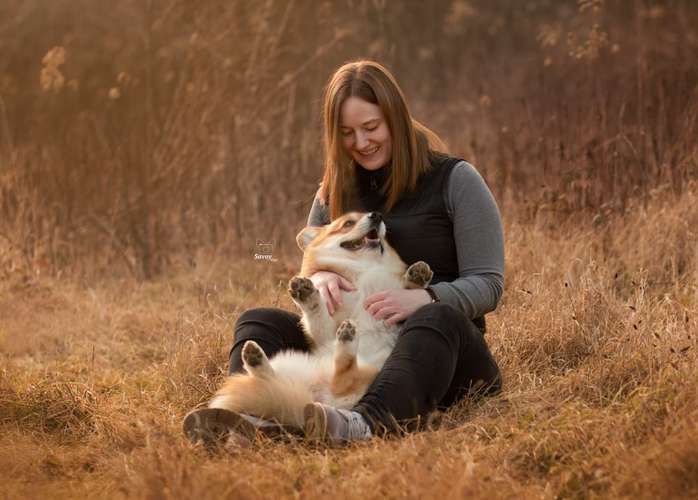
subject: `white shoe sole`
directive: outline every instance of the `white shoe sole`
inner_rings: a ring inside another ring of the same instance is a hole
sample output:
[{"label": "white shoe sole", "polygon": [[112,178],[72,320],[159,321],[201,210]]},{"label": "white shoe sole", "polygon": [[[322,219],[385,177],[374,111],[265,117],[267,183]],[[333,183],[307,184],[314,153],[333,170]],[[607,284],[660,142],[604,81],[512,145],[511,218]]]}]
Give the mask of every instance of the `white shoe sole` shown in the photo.
[{"label": "white shoe sole", "polygon": [[304,408],[304,432],[307,440],[313,442],[328,442],[327,425],[327,416],[322,406],[316,403],[309,403]]},{"label": "white shoe sole", "polygon": [[192,443],[203,443],[205,447],[210,448],[223,445],[232,433],[236,433],[235,440],[242,444],[247,441],[249,445],[254,441],[257,431],[256,427],[237,413],[228,410],[211,408],[201,408],[192,411],[185,416],[182,424],[184,433]]}]

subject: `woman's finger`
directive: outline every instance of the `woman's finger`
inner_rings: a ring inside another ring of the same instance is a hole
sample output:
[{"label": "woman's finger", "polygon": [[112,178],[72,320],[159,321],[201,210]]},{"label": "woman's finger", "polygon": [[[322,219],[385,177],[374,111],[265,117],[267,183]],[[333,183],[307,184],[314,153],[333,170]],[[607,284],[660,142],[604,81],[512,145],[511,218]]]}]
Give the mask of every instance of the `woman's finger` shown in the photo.
[{"label": "woman's finger", "polygon": [[339,279],[339,284],[340,288],[346,291],[355,291],[356,289],[350,281],[345,278],[341,276],[337,275]]},{"label": "woman's finger", "polygon": [[378,292],[371,295],[365,299],[364,304],[364,308],[368,310],[371,305],[375,303],[383,300],[386,296],[387,292],[383,291],[384,292]]},{"label": "woman's finger", "polygon": [[395,314],[399,313],[398,309],[394,307],[383,307],[380,309],[373,315],[375,319],[379,320],[383,320]]},{"label": "woman's finger", "polygon": [[326,305],[328,312],[331,317],[334,313],[334,305],[330,297],[330,295],[326,286],[319,286],[318,289],[319,292]]},{"label": "woman's finger", "polygon": [[375,317],[378,312],[383,309],[389,307],[389,304],[385,301],[381,300],[373,303],[366,309],[369,313],[370,314]]},{"label": "woman's finger", "polygon": [[328,288],[329,294],[334,303],[335,308],[341,307],[342,303],[341,296],[341,292],[337,281],[328,281]]},{"label": "woman's finger", "polygon": [[389,325],[394,325],[406,319],[406,316],[402,313],[396,313],[385,320],[385,323]]}]

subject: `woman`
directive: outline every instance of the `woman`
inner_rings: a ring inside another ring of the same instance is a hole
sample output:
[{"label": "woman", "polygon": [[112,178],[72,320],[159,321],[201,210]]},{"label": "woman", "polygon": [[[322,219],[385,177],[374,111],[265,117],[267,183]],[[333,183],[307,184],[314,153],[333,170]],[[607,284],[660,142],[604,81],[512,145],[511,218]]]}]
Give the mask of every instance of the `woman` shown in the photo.
[{"label": "woman", "polygon": [[[388,230],[388,241],[408,265],[420,259],[428,262],[435,274],[428,290],[388,290],[367,297],[364,306],[377,319],[393,324],[403,322],[396,347],[365,395],[352,410],[337,409],[317,403],[306,408],[306,435],[335,442],[369,439],[372,435],[399,431],[405,423],[417,421],[437,408],[446,408],[469,394],[498,392],[502,377],[484,339],[484,314],[495,309],[503,289],[503,237],[500,217],[495,201],[480,175],[467,163],[439,152],[445,149],[436,135],[411,117],[401,90],[388,70],[372,61],[358,61],[341,66],[330,80],[324,97],[325,172],[308,218],[308,225],[321,226],[349,210],[382,211]],[[237,322],[230,360],[230,374],[243,371],[240,351],[247,340],[255,340],[269,357],[284,349],[309,350],[295,314],[277,309],[262,308],[245,311]],[[335,273],[319,272],[310,277],[327,304],[330,315],[341,303],[341,291],[353,291],[353,284]],[[245,417],[245,425],[265,426],[263,422]],[[238,427],[239,419],[227,415],[231,427]]]}]

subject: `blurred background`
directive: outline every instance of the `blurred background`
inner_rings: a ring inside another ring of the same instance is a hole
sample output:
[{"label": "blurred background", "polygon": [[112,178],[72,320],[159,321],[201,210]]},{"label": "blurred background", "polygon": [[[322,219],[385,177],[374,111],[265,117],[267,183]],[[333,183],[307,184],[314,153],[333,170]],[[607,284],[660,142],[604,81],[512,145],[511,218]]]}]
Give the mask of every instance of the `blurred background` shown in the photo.
[{"label": "blurred background", "polygon": [[0,278],[12,275],[131,276],[138,280],[151,279],[171,269],[221,257],[251,259],[259,245],[272,245],[274,258],[300,258],[293,237],[304,224],[322,171],[320,115],[323,87],[335,68],[351,59],[372,58],[386,65],[402,84],[414,116],[443,136],[453,154],[469,160],[482,173],[497,198],[507,224],[513,221],[554,231],[557,226],[583,219],[598,222],[623,214],[657,196],[676,196],[695,183],[698,166],[698,4],[693,0],[330,0],[117,0],[0,0]]}]

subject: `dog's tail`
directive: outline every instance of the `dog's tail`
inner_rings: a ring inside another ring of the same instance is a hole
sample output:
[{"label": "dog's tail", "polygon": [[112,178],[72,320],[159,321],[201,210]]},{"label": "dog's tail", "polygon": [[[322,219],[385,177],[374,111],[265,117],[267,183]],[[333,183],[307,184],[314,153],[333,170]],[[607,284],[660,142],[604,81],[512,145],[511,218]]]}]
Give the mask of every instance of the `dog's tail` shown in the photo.
[{"label": "dog's tail", "polygon": [[221,408],[276,421],[281,424],[299,427],[303,427],[303,409],[306,404],[313,402],[313,397],[309,388],[299,384],[292,384],[285,380],[276,378],[268,379],[259,378],[241,374],[231,376],[215,395],[209,404],[210,408]]},{"label": "dog's tail", "polygon": [[272,377],[257,377],[241,374],[230,376],[209,403],[209,407],[226,409],[271,420],[275,420],[280,424],[293,426],[301,428],[304,423],[303,409],[308,404],[319,399],[324,399],[320,394],[313,394],[312,387],[328,386],[327,382],[318,384],[318,371],[312,374],[314,381],[302,376],[289,377],[277,371]]}]

